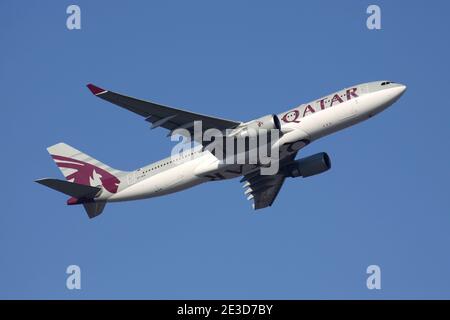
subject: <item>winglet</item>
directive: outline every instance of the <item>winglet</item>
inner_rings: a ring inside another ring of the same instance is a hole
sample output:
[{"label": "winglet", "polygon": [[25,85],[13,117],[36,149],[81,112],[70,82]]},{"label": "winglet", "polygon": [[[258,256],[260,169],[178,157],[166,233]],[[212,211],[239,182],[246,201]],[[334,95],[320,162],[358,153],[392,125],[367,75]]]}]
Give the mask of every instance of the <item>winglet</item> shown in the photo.
[{"label": "winglet", "polygon": [[87,86],[92,93],[97,96],[98,95],[99,95],[106,92],[108,90],[105,90],[94,85],[90,83],[91,84],[87,84]]}]

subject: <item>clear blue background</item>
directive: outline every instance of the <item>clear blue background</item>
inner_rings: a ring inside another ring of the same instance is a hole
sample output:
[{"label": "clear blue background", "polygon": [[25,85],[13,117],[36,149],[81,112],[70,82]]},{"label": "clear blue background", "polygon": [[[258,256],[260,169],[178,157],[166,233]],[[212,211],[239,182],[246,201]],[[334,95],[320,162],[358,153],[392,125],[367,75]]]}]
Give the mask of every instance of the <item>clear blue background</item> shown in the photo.
[{"label": "clear blue background", "polygon": [[[320,298],[450,298],[449,128],[449,2],[375,1],[382,8],[382,31],[370,31],[366,27],[368,1],[136,1],[132,2],[76,1],[82,11],[82,30],[68,31],[66,25],[68,1],[0,1],[0,73],[2,171],[0,229],[0,298]],[[108,205],[102,216],[89,221],[82,207],[65,205],[66,197],[32,182],[39,177],[62,177],[44,148],[62,140],[118,169],[133,169],[167,156],[174,145],[162,129],[150,131],[144,119],[93,97],[84,85],[90,82],[123,93],[198,112],[242,121],[282,111],[350,85],[384,78],[407,84],[409,90],[393,107],[373,119],[323,139],[303,149],[303,156],[322,151],[330,153],[334,167],[327,173],[307,179],[288,179],[272,208],[254,213],[237,180],[205,184],[181,193],[143,201]],[[78,264],[82,272],[82,291],[68,291],[65,286],[67,265]],[[382,268],[382,290],[366,289],[366,268],[373,263]]]}]

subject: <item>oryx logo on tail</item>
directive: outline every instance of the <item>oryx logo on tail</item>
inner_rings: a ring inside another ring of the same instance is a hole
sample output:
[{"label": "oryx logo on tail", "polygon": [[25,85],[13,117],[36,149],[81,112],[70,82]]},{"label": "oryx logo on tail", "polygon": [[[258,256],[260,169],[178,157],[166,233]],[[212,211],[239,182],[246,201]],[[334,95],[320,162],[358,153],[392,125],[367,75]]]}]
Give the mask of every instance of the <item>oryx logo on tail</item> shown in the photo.
[{"label": "oryx logo on tail", "polygon": [[101,168],[86,162],[67,157],[62,156],[58,155],[52,155],[52,157],[56,163],[59,168],[75,169],[75,171],[65,176],[68,181],[74,182],[80,184],[92,186],[97,186],[102,185],[105,189],[111,193],[115,193],[117,192],[120,181],[119,179],[107,171]]}]

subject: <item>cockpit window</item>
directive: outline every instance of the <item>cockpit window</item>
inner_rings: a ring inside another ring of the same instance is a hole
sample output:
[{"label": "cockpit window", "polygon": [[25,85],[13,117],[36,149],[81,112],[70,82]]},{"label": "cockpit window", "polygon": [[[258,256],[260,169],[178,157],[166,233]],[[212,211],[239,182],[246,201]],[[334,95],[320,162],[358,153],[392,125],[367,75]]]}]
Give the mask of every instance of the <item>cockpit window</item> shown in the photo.
[{"label": "cockpit window", "polygon": [[382,82],[381,85],[382,86],[387,85],[392,83],[394,82],[387,81],[386,82]]}]

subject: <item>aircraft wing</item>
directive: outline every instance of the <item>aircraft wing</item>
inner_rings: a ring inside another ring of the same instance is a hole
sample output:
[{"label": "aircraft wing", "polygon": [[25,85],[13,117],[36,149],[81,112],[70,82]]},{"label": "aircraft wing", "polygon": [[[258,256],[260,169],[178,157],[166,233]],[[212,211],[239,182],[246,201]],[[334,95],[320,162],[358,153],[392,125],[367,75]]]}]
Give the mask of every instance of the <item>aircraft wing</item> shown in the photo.
[{"label": "aircraft wing", "polygon": [[278,175],[270,175],[266,176],[260,175],[250,178],[245,182],[244,187],[247,188],[245,192],[248,200],[253,200],[253,207],[255,210],[264,208],[272,205],[281,188],[283,184],[285,179],[284,175],[276,174]]},{"label": "aircraft wing", "polygon": [[[286,178],[284,174],[280,173],[273,175],[261,175],[259,168],[243,176],[240,182],[244,182],[243,188],[247,188],[244,193],[247,197],[248,200],[253,200],[253,207],[255,210],[264,208],[272,205],[276,198]],[[295,159],[297,152],[280,161],[280,167],[287,164]]]},{"label": "aircraft wing", "polygon": [[192,136],[194,128],[194,121],[202,121],[202,132],[208,129],[215,128],[221,131],[238,126],[241,122],[229,120],[208,116],[187,111],[166,106],[147,101],[141,100],[110,91],[102,89],[92,84],[86,85],[94,95],[98,97],[135,113],[143,117],[152,124],[151,128],[162,127],[170,130],[168,137],[176,128],[183,128],[189,131]]}]

